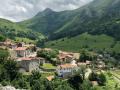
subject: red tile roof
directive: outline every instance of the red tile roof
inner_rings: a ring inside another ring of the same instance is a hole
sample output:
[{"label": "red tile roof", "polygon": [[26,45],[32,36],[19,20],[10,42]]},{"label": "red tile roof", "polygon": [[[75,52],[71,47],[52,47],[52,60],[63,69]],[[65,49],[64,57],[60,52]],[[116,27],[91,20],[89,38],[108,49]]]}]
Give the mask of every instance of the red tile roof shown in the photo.
[{"label": "red tile roof", "polygon": [[21,61],[25,61],[38,60],[44,60],[44,58],[32,57],[24,57],[16,59],[19,61],[19,60]]},{"label": "red tile roof", "polygon": [[18,51],[22,51],[27,49],[27,47],[19,47],[14,50]]},{"label": "red tile roof", "polygon": [[20,58],[20,60],[26,60],[27,61],[35,59],[35,58],[23,57],[24,58]]}]

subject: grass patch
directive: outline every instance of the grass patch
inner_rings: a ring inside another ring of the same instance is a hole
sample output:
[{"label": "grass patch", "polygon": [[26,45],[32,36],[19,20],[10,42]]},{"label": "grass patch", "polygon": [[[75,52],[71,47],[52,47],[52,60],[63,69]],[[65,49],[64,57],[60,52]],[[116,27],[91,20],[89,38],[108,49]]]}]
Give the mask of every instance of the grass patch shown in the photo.
[{"label": "grass patch", "polygon": [[49,63],[44,63],[46,64],[43,64],[42,68],[47,69],[56,69],[56,66],[53,66],[53,65]]},{"label": "grass patch", "polygon": [[117,83],[119,88],[120,86],[119,82],[115,79],[113,75],[110,76],[108,73],[105,74],[107,79],[106,87],[110,89],[111,90],[115,90],[115,87]]},{"label": "grass patch", "polygon": [[17,37],[16,36],[15,41],[20,42],[31,43],[35,43],[35,41],[33,40],[27,39],[29,38],[23,38]]},{"label": "grass patch", "polygon": [[[77,52],[81,51],[79,50],[83,48],[89,49],[100,50],[104,50],[111,51],[120,52],[120,43],[119,41],[114,45],[114,38],[111,37],[103,34],[104,35],[91,35],[87,33],[83,33],[85,34],[82,34],[78,36],[70,38],[65,38],[57,40],[47,42],[45,45],[45,46],[49,48],[53,48],[67,51]],[[114,46],[112,47],[113,44]]]},{"label": "grass patch", "polygon": [[106,78],[107,81],[105,86],[95,86],[95,90],[119,90],[115,88],[115,87],[117,83],[119,88],[120,87],[120,83],[119,85],[118,81],[116,81],[114,77],[111,73],[110,71],[108,75],[108,72],[103,73],[105,74]]},{"label": "grass patch", "polygon": [[44,79],[45,78],[49,76],[54,76],[56,74],[53,72],[43,72],[45,73],[41,73],[41,75]]}]

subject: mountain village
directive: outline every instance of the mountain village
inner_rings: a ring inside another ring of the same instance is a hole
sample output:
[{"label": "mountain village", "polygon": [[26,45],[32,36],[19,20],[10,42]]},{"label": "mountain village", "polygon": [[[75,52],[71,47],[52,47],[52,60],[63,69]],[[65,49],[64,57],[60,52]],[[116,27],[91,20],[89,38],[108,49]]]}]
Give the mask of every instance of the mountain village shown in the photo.
[{"label": "mountain village", "polygon": [[[0,42],[0,48],[4,49],[9,51],[9,60],[13,60],[18,63],[19,68],[19,72],[23,74],[24,75],[30,75],[35,71],[39,72],[45,78],[49,81],[51,81],[55,79],[56,77],[62,80],[65,80],[75,76],[76,75],[81,74],[85,79],[89,79],[89,77],[91,74],[91,73],[95,72],[99,74],[106,72],[108,65],[106,65],[104,61],[103,61],[105,57],[110,57],[110,56],[106,54],[107,55],[97,54],[92,52],[93,56],[88,58],[87,58],[81,55],[83,54],[81,53],[67,52],[65,51],[48,48],[40,48],[38,47],[34,44],[30,43],[18,42],[16,43],[9,39],[7,39],[3,42]],[[14,88],[15,87],[7,86],[6,85],[5,89],[1,89],[4,90],[17,90],[12,88]],[[99,82],[93,79],[91,82],[93,85],[98,86]],[[114,78],[119,82],[119,76],[118,78],[115,74]],[[115,70],[114,66],[108,69],[110,69],[113,71]]]},{"label": "mountain village", "polygon": [[[52,72],[57,73],[58,77],[63,78],[67,78],[74,75],[74,73],[80,71],[78,70],[83,67],[87,68],[83,70],[86,70],[86,78],[88,78],[89,74],[93,71],[89,68],[93,66],[93,64],[91,60],[86,60],[83,62],[79,62],[80,53],[65,52],[65,51],[58,50],[58,54],[57,55],[53,60],[57,60],[57,62],[58,63],[54,64],[51,62],[46,58],[38,56],[37,53],[39,51],[51,51],[54,49],[46,48],[39,48],[37,47],[33,44],[26,44],[23,42],[18,43],[14,43],[9,39],[8,39],[4,42],[0,42],[1,47],[6,49],[6,47],[9,51],[10,55],[9,59],[10,58],[14,60],[18,63],[19,67],[19,72],[24,73],[30,73],[35,70],[38,71],[43,72],[41,73],[45,72],[43,73]],[[101,55],[99,55],[97,68],[100,70],[106,69],[105,68],[105,64],[101,59],[100,61],[100,57],[102,60],[103,56]],[[50,78],[54,78],[53,74],[52,76],[45,77],[49,80],[53,80]],[[46,65],[47,66],[48,64],[48,68],[43,67]]]},{"label": "mountain village", "polygon": [[120,90],[120,0],[42,0],[1,0],[0,17],[0,90]]}]

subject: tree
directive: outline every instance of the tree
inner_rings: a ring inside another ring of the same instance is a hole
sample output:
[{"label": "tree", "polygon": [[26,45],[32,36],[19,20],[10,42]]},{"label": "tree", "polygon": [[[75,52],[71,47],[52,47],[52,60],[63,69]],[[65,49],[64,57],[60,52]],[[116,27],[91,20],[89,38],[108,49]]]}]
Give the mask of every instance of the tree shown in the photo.
[{"label": "tree", "polygon": [[59,51],[55,49],[53,50],[47,50],[49,51],[45,50],[41,50],[37,52],[37,56],[40,57],[46,58],[48,60],[53,64],[56,65],[57,61],[58,60],[53,59],[56,58],[59,53]]},{"label": "tree", "polygon": [[90,60],[91,58],[90,53],[89,55],[88,51],[84,50],[82,50],[79,58],[80,62],[86,62],[86,60]]},{"label": "tree", "polygon": [[28,86],[26,81],[22,78],[23,79],[19,79],[18,82],[19,89],[28,89]]},{"label": "tree", "polygon": [[97,73],[93,72],[89,75],[89,80],[92,81],[97,81],[98,80],[98,76]]},{"label": "tree", "polygon": [[75,76],[69,79],[68,82],[70,85],[74,87],[74,89],[79,90],[81,88],[78,86],[81,86],[79,85],[83,83],[83,80],[81,76],[79,75],[75,75]]},{"label": "tree", "polygon": [[31,74],[29,78],[30,86],[32,86],[35,82],[36,80],[40,80],[41,74],[37,71],[32,71],[32,76]]},{"label": "tree", "polygon": [[18,74],[18,70],[19,68],[17,64],[18,63],[12,60],[7,60],[4,65],[4,67],[7,73],[8,74],[11,81],[15,79],[16,78]]},{"label": "tree", "polygon": [[64,85],[60,85],[54,90],[75,90],[72,88],[67,84],[62,84]]},{"label": "tree", "polygon": [[76,75],[80,75],[84,81],[85,77],[86,69],[86,65],[85,67],[84,65],[80,67],[78,71],[76,71],[72,72]]},{"label": "tree", "polygon": [[104,74],[102,72],[99,76],[98,74],[98,84],[103,86],[103,84],[104,86],[106,82],[106,78]]},{"label": "tree", "polygon": [[52,82],[54,88],[56,88],[60,85],[64,83],[63,82],[61,79],[55,78]]},{"label": "tree", "polygon": [[44,86],[46,90],[54,90],[53,85],[50,81],[49,83],[48,80],[44,79],[43,82]]},{"label": "tree", "polygon": [[82,90],[92,90],[91,86],[92,88],[92,86],[91,82],[88,80],[84,80],[83,84],[82,85]]},{"label": "tree", "polygon": [[44,47],[45,43],[45,40],[38,40],[36,45],[39,47]]},{"label": "tree", "polygon": [[40,57],[46,58],[47,59],[56,58],[56,57],[59,53],[59,51],[55,49],[56,50],[51,50],[49,51],[45,50],[41,50],[37,52],[37,56]]},{"label": "tree", "polygon": [[8,76],[7,71],[4,67],[4,65],[0,65],[0,82],[2,82],[4,80],[8,81],[9,79],[9,74]]},{"label": "tree", "polygon": [[0,63],[4,63],[4,61],[8,59],[9,53],[8,51],[4,49],[0,49]]},{"label": "tree", "polygon": [[0,42],[1,42],[5,41],[6,37],[0,34]]},{"label": "tree", "polygon": [[39,80],[35,80],[34,84],[32,85],[32,89],[30,90],[45,90],[45,89],[44,85],[41,84]]},{"label": "tree", "polygon": [[59,78],[55,78],[52,82],[53,88],[53,90],[74,90],[70,85],[68,82],[69,81],[58,79]]}]

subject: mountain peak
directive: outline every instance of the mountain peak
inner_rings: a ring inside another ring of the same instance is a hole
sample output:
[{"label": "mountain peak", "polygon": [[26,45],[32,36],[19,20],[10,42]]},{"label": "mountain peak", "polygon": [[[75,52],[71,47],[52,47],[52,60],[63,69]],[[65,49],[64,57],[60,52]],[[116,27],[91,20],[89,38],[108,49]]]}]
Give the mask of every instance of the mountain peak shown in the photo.
[{"label": "mountain peak", "polygon": [[47,15],[54,12],[52,9],[48,8],[47,8],[41,12],[40,12],[35,16],[40,16],[43,15],[41,16]]},{"label": "mountain peak", "polygon": [[42,12],[53,12],[53,10],[49,8],[47,8]]}]

